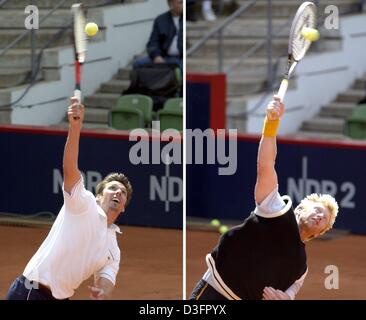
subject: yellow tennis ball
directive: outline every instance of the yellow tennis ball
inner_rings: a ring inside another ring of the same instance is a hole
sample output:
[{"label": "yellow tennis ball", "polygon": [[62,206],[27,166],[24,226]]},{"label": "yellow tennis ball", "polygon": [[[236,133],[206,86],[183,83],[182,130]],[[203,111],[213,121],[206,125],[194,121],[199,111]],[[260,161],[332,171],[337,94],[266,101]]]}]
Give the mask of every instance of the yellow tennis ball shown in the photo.
[{"label": "yellow tennis ball", "polygon": [[317,29],[306,27],[304,27],[301,32],[303,36],[305,39],[313,42],[318,40],[320,36],[319,31]]},{"label": "yellow tennis ball", "polygon": [[92,37],[93,36],[97,34],[95,33],[97,33],[99,29],[97,24],[93,22],[90,22],[85,25],[85,32],[88,36]]},{"label": "yellow tennis ball", "polygon": [[211,226],[215,227],[219,227],[221,224],[221,223],[218,219],[215,219],[211,220]]},{"label": "yellow tennis ball", "polygon": [[219,229],[220,234],[222,234],[226,233],[229,229],[229,227],[225,225],[222,225]]}]

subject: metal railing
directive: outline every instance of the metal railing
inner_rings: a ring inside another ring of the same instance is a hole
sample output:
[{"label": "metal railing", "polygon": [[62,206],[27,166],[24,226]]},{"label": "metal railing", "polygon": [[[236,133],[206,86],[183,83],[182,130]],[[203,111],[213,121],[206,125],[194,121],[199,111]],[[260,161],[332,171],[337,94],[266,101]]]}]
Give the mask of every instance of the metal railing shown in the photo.
[{"label": "metal railing", "polygon": [[[272,21],[273,17],[272,6],[272,0],[267,0],[267,34],[264,38],[257,41],[251,48],[235,59],[235,60],[230,66],[224,66],[223,61],[224,54],[223,35],[225,29],[229,26],[240,16],[246,13],[254,5],[259,1],[255,0],[252,0],[245,4],[244,4],[219,24],[210,30],[199,40],[192,45],[187,51],[187,57],[191,56],[207,43],[209,39],[217,38],[218,43],[217,48],[217,61],[218,71],[228,74],[232,72],[247,59],[256,53],[261,48],[266,45],[267,71],[267,84],[265,92],[264,92],[256,105],[250,110],[237,116],[247,115],[254,113],[262,104],[269,94],[271,94],[275,86],[279,84],[276,80],[279,73],[278,71],[281,58],[285,57],[286,53],[276,57],[273,56],[272,41],[278,37],[284,29],[289,26],[294,16],[289,17],[284,23],[274,30]],[[357,5],[358,7],[357,11],[361,11],[366,3],[366,0],[359,0]],[[318,17],[318,21],[319,25],[325,21],[326,17],[319,12]],[[319,9],[322,0],[312,0]],[[314,43],[313,50],[318,51],[318,43]],[[348,12],[342,13],[347,14]]]}]

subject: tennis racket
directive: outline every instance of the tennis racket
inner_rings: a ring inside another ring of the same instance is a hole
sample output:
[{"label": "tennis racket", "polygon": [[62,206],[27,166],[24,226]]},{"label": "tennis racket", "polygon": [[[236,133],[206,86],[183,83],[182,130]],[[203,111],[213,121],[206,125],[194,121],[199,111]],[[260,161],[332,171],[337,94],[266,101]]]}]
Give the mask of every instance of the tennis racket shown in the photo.
[{"label": "tennis racket", "polygon": [[311,44],[311,41],[304,38],[302,34],[303,27],[316,28],[317,13],[317,9],[314,3],[307,1],[302,4],[298,9],[296,14],[293,20],[290,32],[289,40],[288,53],[288,61],[285,73],[278,92],[278,96],[283,100],[288,88],[289,80],[294,71],[297,64],[305,55]]},{"label": "tennis racket", "polygon": [[81,3],[73,4],[71,8],[73,16],[73,39],[75,58],[75,86],[74,95],[77,99],[80,104],[81,102],[81,77],[82,67],[85,61],[86,54],[87,48],[87,38],[85,32],[85,26],[86,22],[85,9]]}]

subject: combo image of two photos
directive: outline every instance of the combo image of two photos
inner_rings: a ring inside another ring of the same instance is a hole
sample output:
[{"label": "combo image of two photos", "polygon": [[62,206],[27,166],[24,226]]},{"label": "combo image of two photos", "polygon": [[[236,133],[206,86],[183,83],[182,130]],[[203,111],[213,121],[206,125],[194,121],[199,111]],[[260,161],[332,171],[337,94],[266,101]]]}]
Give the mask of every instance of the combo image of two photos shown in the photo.
[{"label": "combo image of two photos", "polygon": [[228,300],[366,300],[366,252],[366,217],[364,210],[366,139],[366,0],[325,0],[311,1],[289,0],[94,0],[79,2],[67,0],[2,0],[0,5],[0,176],[3,182],[0,186],[0,300],[107,300],[130,301],[125,310],[138,317],[160,316],[173,318],[194,315],[224,315],[241,305]]}]

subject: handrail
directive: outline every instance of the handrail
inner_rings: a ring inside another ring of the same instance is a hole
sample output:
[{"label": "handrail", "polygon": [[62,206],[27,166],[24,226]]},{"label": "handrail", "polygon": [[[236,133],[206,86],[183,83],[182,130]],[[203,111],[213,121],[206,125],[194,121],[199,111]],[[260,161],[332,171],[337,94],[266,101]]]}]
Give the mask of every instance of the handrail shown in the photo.
[{"label": "handrail", "polygon": [[7,2],[10,0],[1,0],[0,3],[0,8]]},{"label": "handrail", "polygon": [[[6,52],[17,44],[34,29],[27,29],[15,39],[7,46],[3,49],[0,52],[0,56],[1,56],[6,53]],[[39,25],[40,25],[50,16],[66,2],[68,0],[61,0],[57,5],[50,10],[50,12],[39,21]]]}]

